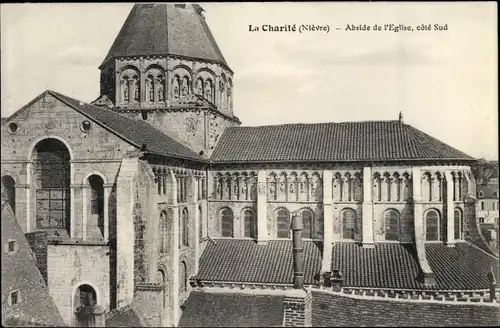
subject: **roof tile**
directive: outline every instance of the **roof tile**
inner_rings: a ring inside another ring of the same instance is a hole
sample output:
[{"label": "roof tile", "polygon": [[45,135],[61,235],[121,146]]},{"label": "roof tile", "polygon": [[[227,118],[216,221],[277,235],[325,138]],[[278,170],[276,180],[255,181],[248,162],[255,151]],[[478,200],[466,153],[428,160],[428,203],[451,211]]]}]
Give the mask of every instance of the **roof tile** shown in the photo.
[{"label": "roof tile", "polygon": [[[239,282],[293,284],[293,271],[292,244],[290,240],[272,240],[263,245],[258,245],[254,240],[221,239],[207,245],[200,259],[199,273],[192,280],[230,282]],[[313,284],[315,275],[319,273],[321,266],[321,244],[305,241],[304,246],[305,271],[304,278],[305,284]]]},{"label": "roof tile", "polygon": [[344,279],[343,284],[348,287],[365,287],[399,289],[424,289],[447,290],[476,290],[489,288],[487,275],[492,266],[498,278],[498,271],[499,265],[498,260],[467,243],[459,243],[453,248],[441,243],[429,243],[425,245],[427,260],[436,277],[436,285],[431,287],[425,285],[419,280],[420,269],[414,244],[384,243],[377,244],[373,249],[367,249],[353,243],[338,243],[333,247],[332,258],[332,269],[337,269],[341,271]]},{"label": "roof tile", "polygon": [[109,109],[88,104],[53,91],[47,91],[52,95],[64,103],[90,118],[132,144],[139,148],[146,145],[146,151],[162,155],[186,159],[202,161],[207,160],[184,145],[147,123],[142,121],[133,119]]},{"label": "roof tile", "polygon": [[191,4],[180,6],[172,4],[135,4],[110,49],[103,63],[114,57],[142,56],[155,55],[174,55],[216,61],[228,66],[202,14],[203,9],[199,5]]},{"label": "roof tile", "polygon": [[326,123],[308,124],[291,124],[255,127],[230,127],[225,130],[211,157],[214,162],[251,162],[274,161],[361,161],[435,159],[474,160],[472,157],[436,139],[409,125],[396,121],[367,121],[361,122]]},{"label": "roof tile", "polygon": [[263,327],[282,326],[282,321],[284,310],[284,296],[258,295],[250,295],[234,293],[209,293],[193,291],[184,305],[185,307],[179,322],[179,327]]}]

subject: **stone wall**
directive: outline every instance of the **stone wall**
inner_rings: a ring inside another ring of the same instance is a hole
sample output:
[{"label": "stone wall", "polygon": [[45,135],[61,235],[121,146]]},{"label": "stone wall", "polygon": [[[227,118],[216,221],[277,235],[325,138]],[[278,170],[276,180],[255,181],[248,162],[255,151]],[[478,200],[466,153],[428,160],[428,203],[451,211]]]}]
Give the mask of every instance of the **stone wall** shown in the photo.
[{"label": "stone wall", "polygon": [[58,245],[48,245],[47,254],[48,286],[51,295],[64,321],[68,325],[72,325],[74,316],[74,300],[76,288],[80,285],[85,284],[89,285],[95,289],[97,296],[97,304],[109,311],[109,284],[110,272],[108,255],[109,247],[101,245],[68,245],[60,244]]},{"label": "stone wall", "polygon": [[499,307],[458,304],[418,303],[372,300],[364,300],[345,297],[318,292],[313,292],[312,304],[313,308],[313,326],[329,327],[336,326],[348,327],[359,326],[391,326],[395,327],[410,326],[423,326],[427,327],[446,326],[497,326],[500,319]]}]

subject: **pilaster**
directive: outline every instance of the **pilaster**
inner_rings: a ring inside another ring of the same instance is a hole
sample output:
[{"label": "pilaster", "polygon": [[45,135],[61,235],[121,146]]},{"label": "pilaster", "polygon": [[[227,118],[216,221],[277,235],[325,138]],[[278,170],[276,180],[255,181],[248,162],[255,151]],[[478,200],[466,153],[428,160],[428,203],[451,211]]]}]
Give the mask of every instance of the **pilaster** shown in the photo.
[{"label": "pilaster", "polygon": [[266,170],[259,170],[257,176],[257,186],[258,190],[257,195],[257,216],[258,224],[257,222],[258,236],[258,243],[266,243],[268,238],[267,223],[267,214],[266,183]]},{"label": "pilaster", "polygon": [[116,202],[116,220],[117,242],[116,246],[117,258],[117,303],[118,307],[122,307],[131,304],[133,300],[134,288],[134,221],[134,177],[138,168],[138,161],[135,157],[130,159],[123,159],[121,165],[119,175],[117,179]]},{"label": "pilaster", "polygon": [[415,245],[419,264],[423,274],[424,284],[429,285],[435,284],[434,274],[426,258],[425,241],[425,234],[423,216],[423,210],[421,188],[421,172],[419,167],[412,167],[412,182],[413,189],[412,189],[414,205],[414,229]]},{"label": "pilaster", "polygon": [[189,213],[192,213],[194,229],[190,229],[194,235],[194,259],[195,257],[194,264],[194,270],[193,274],[195,275],[198,273],[199,263],[200,250],[199,241],[199,220],[202,218],[199,218],[199,212],[197,207],[198,191],[198,181],[192,176],[190,176],[189,181],[189,185],[192,191],[190,194],[190,199],[188,199],[189,205],[188,204],[189,209]]},{"label": "pilaster", "polygon": [[447,227],[446,244],[450,247],[455,247],[454,230],[454,201],[453,197],[454,193],[454,180],[452,175],[450,171],[445,171],[446,183],[446,214],[445,218],[446,218]]},{"label": "pilaster", "polygon": [[362,215],[362,243],[363,247],[370,248],[374,247],[373,226],[373,212],[372,189],[373,189],[372,184],[373,180],[372,175],[372,171],[371,167],[363,167],[363,192]]},{"label": "pilaster", "polygon": [[179,242],[180,244],[179,235],[179,231],[180,227],[179,222],[179,209],[177,201],[177,181],[175,175],[172,170],[169,170],[167,179],[167,183],[170,189],[170,197],[167,218],[172,224],[172,229],[171,234],[172,240],[172,244],[170,248],[172,262],[171,270],[172,276],[170,277],[172,282],[171,297],[172,325],[177,327],[180,317],[179,290]]},{"label": "pilaster", "polygon": [[326,169],[323,173],[323,203],[324,237],[323,253],[322,266],[321,272],[329,272],[331,269],[332,247],[333,247],[332,243],[334,242],[333,237],[333,207],[332,186],[333,172]]}]

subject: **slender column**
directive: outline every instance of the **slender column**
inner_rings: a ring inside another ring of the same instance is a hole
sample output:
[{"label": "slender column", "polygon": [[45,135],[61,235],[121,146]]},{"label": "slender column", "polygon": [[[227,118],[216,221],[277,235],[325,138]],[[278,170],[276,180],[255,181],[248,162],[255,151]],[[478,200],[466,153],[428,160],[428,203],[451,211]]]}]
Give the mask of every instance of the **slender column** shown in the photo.
[{"label": "slender column", "polygon": [[167,83],[166,90],[166,98],[165,96],[167,107],[169,107],[172,99],[172,71],[171,69],[167,69],[166,72],[166,85]]},{"label": "slender column", "polygon": [[75,173],[74,167],[74,163],[70,163],[70,236],[71,238],[75,238],[75,193],[74,182],[75,184],[74,177],[74,171]]},{"label": "slender column", "polygon": [[363,247],[369,248],[374,247],[373,226],[373,215],[372,186],[372,171],[371,167],[363,167],[363,192],[362,215],[362,241]]},{"label": "slender column", "polygon": [[453,195],[455,186],[454,185],[453,177],[450,170],[445,172],[447,193],[446,194],[446,213],[447,231],[446,242],[449,247],[455,247],[454,230],[454,200]]},{"label": "slender column", "polygon": [[257,212],[258,226],[258,243],[266,243],[268,238],[267,223],[267,214],[266,183],[266,170],[259,170],[257,177],[257,208],[258,214]]},{"label": "slender column", "polygon": [[[87,240],[87,233],[88,215],[87,211],[88,207],[88,202],[87,198],[89,193],[90,186],[86,185],[83,185],[82,188],[82,238],[84,241]],[[71,231],[74,231],[73,227]]]},{"label": "slender column", "polygon": [[104,187],[104,237],[104,241],[107,242],[109,241],[109,196],[111,192],[113,185],[112,183],[108,184],[105,184]]},{"label": "slender column", "polygon": [[36,222],[34,226],[31,221],[31,206],[32,184],[32,168],[33,164],[31,163],[26,163],[26,187],[27,185],[26,192],[26,224],[27,224],[26,228],[28,233],[33,231],[36,226]]},{"label": "slender column", "polygon": [[331,264],[333,241],[333,207],[332,186],[333,172],[326,169],[323,173],[323,209],[324,231],[323,233],[324,237],[323,253],[322,266],[321,272],[327,272],[331,271]]}]

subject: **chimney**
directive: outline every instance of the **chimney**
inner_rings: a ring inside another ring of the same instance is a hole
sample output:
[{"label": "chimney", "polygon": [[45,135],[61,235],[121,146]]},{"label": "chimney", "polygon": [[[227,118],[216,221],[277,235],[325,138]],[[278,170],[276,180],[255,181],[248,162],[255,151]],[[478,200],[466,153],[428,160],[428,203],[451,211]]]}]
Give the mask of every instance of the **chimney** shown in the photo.
[{"label": "chimney", "polygon": [[302,217],[298,214],[294,214],[292,218],[292,234],[293,252],[294,288],[286,291],[284,299],[284,314],[283,327],[308,327],[312,326],[312,294],[304,288],[304,265],[302,239],[302,228],[303,230]]},{"label": "chimney", "polygon": [[302,289],[304,282],[304,265],[302,239],[302,235],[303,225],[301,216],[295,214],[292,218],[292,231],[293,253],[294,281],[294,289]]},{"label": "chimney", "polygon": [[490,284],[490,301],[493,302],[493,300],[497,301],[496,292],[497,285],[494,273],[494,270],[492,266],[490,269],[490,270],[487,275],[487,278]]}]

